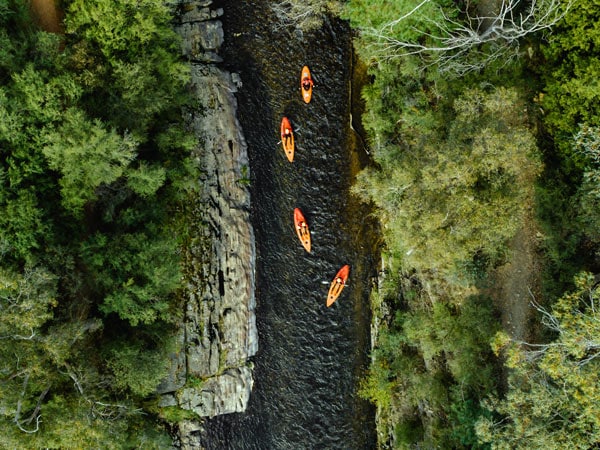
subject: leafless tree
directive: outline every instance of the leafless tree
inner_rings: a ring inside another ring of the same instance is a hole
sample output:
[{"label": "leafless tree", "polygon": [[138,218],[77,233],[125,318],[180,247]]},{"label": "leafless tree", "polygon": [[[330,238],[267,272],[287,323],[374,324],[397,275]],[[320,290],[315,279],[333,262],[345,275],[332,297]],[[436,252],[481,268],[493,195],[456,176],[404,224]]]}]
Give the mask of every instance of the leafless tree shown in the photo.
[{"label": "leafless tree", "polygon": [[341,3],[336,0],[285,0],[272,3],[271,8],[275,17],[277,18],[282,27],[293,26],[302,31],[309,31],[318,28],[322,26],[326,16],[330,12],[336,13],[341,7]]},{"label": "leafless tree", "polygon": [[[579,333],[577,337],[576,344],[579,348],[584,350],[586,357],[581,357],[576,365],[580,368],[593,360],[600,357],[600,340],[596,333],[591,333],[584,327],[579,327],[577,331]],[[565,354],[570,352],[569,348],[573,343],[573,339],[567,338],[563,341],[559,339],[548,343],[533,343],[522,341],[513,341],[526,350],[524,355],[527,360],[531,362],[536,360],[545,355],[548,350],[552,348],[563,348]],[[554,312],[549,311],[538,303],[530,289],[528,289],[532,299],[530,303],[541,315],[541,323],[545,325],[548,329],[560,335],[567,335],[572,333]],[[573,314],[578,317],[589,317],[591,323],[598,323],[598,313],[596,309],[596,287],[592,288],[581,298],[586,307],[581,310],[574,311]]]},{"label": "leafless tree", "polygon": [[442,72],[453,72],[459,75],[475,70],[479,70],[492,62],[502,58],[507,61],[519,55],[519,43],[525,37],[532,34],[549,30],[567,13],[574,0],[501,0],[497,7],[497,13],[483,12],[484,8],[467,7],[460,15],[460,20],[452,18],[440,7],[441,20],[434,20],[424,17],[426,29],[410,28],[420,36],[427,39],[416,41],[405,41],[394,37],[394,30],[433,0],[424,0],[414,8],[402,16],[380,27],[362,30],[363,35],[373,41],[375,48],[375,54],[384,59],[396,58],[411,55],[423,56],[431,64],[437,64]]}]

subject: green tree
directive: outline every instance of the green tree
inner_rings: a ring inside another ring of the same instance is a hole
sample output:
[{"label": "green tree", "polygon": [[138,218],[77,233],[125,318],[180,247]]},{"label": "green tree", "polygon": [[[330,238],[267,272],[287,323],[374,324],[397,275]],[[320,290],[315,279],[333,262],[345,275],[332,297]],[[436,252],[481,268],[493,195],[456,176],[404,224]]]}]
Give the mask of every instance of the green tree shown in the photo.
[{"label": "green tree", "polygon": [[579,131],[574,137],[573,141],[574,153],[583,160],[583,178],[577,194],[578,204],[578,224],[589,239],[596,243],[600,243],[600,216],[598,210],[600,203],[600,127],[591,127],[587,125],[581,125]]},{"label": "green tree", "polygon": [[159,319],[168,321],[171,314],[171,296],[180,282],[180,270],[175,243],[172,238],[149,226],[146,233],[142,232],[108,236],[98,233],[93,236],[83,245],[82,256],[89,267],[95,283],[104,299],[100,307],[105,314],[116,313],[121,319],[126,320],[133,326],[140,324],[150,324]]},{"label": "green tree", "polygon": [[363,0],[352,0],[347,7],[346,11],[355,27],[360,28],[362,40],[371,49],[367,52],[378,60],[398,59],[417,55],[423,60],[423,66],[435,66],[437,71],[456,76],[481,70],[498,62],[502,65],[519,57],[521,42],[531,35],[550,29],[560,21],[573,1],[540,0],[524,5],[519,0],[507,0],[495,9],[470,3],[458,4],[441,0],[406,0],[394,2]]},{"label": "green tree", "polygon": [[43,149],[43,153],[48,159],[49,167],[61,174],[59,182],[61,187],[62,201],[65,208],[75,213],[80,213],[85,204],[95,199],[97,188],[104,184],[108,185],[122,176],[130,163],[136,157],[137,143],[133,137],[127,134],[121,136],[114,130],[109,130],[98,120],[91,122],[87,119],[82,111],[70,109],[65,112],[62,124],[57,128],[48,132],[45,137],[46,144]]},{"label": "green tree", "polygon": [[181,112],[187,98],[188,67],[182,60],[170,12],[164,3],[153,1],[71,1],[64,3],[68,31],[63,37],[38,31],[32,21],[25,1],[0,0],[0,427],[3,432],[0,448],[165,448],[171,444],[167,433],[142,404],[165,372],[166,354],[171,348],[168,339],[159,339],[150,324],[156,323],[164,334],[177,315],[176,291],[180,283],[178,240],[172,224],[176,223],[178,202],[195,182],[189,151],[196,143],[184,126]]},{"label": "green tree", "polygon": [[169,353],[173,350],[172,343],[169,339],[168,328],[162,324],[161,331],[162,336],[147,336],[143,339],[131,337],[126,341],[113,346],[108,351],[107,364],[114,376],[115,384],[118,389],[127,390],[134,395],[144,398],[155,391],[159,383],[167,376],[170,365]]},{"label": "green tree", "polygon": [[189,68],[179,57],[179,38],[172,27],[171,12],[165,3],[149,0],[134,2],[126,0],[103,0],[99,1],[75,0],[69,4],[65,20],[67,32],[72,41],[73,53],[71,62],[80,74],[79,79],[86,91],[86,110],[124,133],[126,129],[141,143],[147,142],[151,128],[156,128],[157,117],[174,112],[180,114],[179,108],[186,98],[184,88],[189,78]]},{"label": "green tree", "polygon": [[596,0],[575,1],[560,24],[542,45],[541,49],[546,60],[534,69],[544,68],[540,73],[545,85],[540,96],[541,104],[545,114],[544,123],[554,138],[560,151],[578,163],[578,157],[571,153],[571,138],[578,130],[579,124],[585,123],[590,126],[600,126],[600,108],[598,100],[600,96],[600,85],[598,79],[600,68],[596,50],[600,42],[600,29],[590,25],[600,21],[600,2]]},{"label": "green tree", "polygon": [[499,415],[499,419],[485,418],[478,425],[478,435],[482,441],[491,443],[493,448],[505,449],[526,448],[547,448],[551,449],[568,448],[588,449],[597,446],[600,442],[600,332],[600,323],[596,304],[599,298],[593,274],[581,273],[575,278],[575,289],[561,297],[553,306],[550,312],[538,306],[544,324],[557,336],[548,343],[534,344],[511,342],[507,335],[499,335],[496,341],[496,349],[505,351],[510,372],[508,391],[505,398],[491,400],[489,405]]},{"label": "green tree", "polygon": [[127,182],[132,191],[144,198],[150,197],[155,194],[160,187],[164,184],[166,177],[166,170],[158,165],[152,165],[142,162],[141,161],[137,168],[132,168],[127,171]]},{"label": "green tree", "polygon": [[534,138],[525,125],[522,115],[523,105],[516,91],[500,88],[487,92],[477,89],[468,90],[454,102],[454,119],[449,122],[446,137],[434,133],[429,140],[419,141],[395,154],[394,162],[385,155],[381,170],[371,169],[360,174],[355,191],[374,201],[381,209],[387,241],[395,253],[401,255],[405,265],[423,272],[434,271],[439,282],[458,287],[470,282],[461,268],[479,254],[483,253],[492,265],[501,260],[504,245],[514,234],[523,213],[522,205],[533,194],[524,187],[539,174],[540,167]]},{"label": "green tree", "polygon": [[24,189],[18,191],[14,196],[7,192],[3,197],[0,193],[0,254],[5,255],[7,260],[35,263],[34,253],[43,248],[50,228],[46,222],[44,212],[39,204],[33,189]]},{"label": "green tree", "polygon": [[57,304],[56,298],[57,294],[57,277],[46,269],[41,267],[27,267],[23,273],[18,273],[5,269],[0,269],[0,309],[1,313],[0,332],[0,338],[11,340],[31,340],[39,331],[43,325],[53,317],[52,310]]}]

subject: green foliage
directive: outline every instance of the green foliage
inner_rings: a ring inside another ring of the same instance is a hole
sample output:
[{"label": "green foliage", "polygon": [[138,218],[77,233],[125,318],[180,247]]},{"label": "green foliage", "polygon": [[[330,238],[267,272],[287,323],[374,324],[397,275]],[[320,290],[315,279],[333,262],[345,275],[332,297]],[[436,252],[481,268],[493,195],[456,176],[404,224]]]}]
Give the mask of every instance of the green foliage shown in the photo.
[{"label": "green foliage", "polygon": [[139,2],[103,0],[99,1],[75,0],[70,2],[65,20],[67,33],[72,41],[72,63],[79,74],[79,80],[86,90],[85,102],[88,110],[93,111],[96,116],[123,132],[127,130],[143,144],[147,139],[151,126],[156,126],[156,117],[168,114],[177,109],[185,99],[182,88],[189,79],[189,67],[178,58],[179,39],[171,24],[170,12],[165,3],[152,0],[144,0]]},{"label": "green foliage", "polygon": [[573,145],[574,153],[581,156],[585,163],[583,174],[583,178],[577,195],[578,201],[577,205],[579,214],[578,221],[579,226],[589,239],[596,243],[600,243],[600,217],[599,213],[600,199],[600,126],[592,127],[585,125],[581,125],[580,129],[574,138]]},{"label": "green foliage", "polygon": [[132,326],[140,324],[150,324],[158,319],[168,320],[170,316],[170,294],[179,286],[180,274],[176,251],[176,244],[171,237],[148,225],[146,233],[129,233],[112,236],[110,240],[106,235],[100,234],[93,235],[83,247],[83,257],[89,266],[99,289],[103,293],[104,301],[100,308],[105,314],[116,313],[121,319],[129,321]]},{"label": "green foliage", "polygon": [[4,269],[0,269],[0,308],[2,319],[0,323],[0,337],[6,339],[12,336],[19,336],[25,338],[38,332],[45,323],[53,317],[52,308],[56,306],[57,286],[57,278],[46,269],[41,267],[27,267],[23,273],[17,273]]},{"label": "green foliage", "polygon": [[393,2],[388,2],[384,0],[376,0],[372,1],[364,0],[356,0],[349,3],[344,11],[351,21],[354,28],[375,29],[386,29],[389,34],[390,39],[395,38],[402,38],[419,37],[413,27],[428,18],[432,20],[439,15],[439,2],[431,2],[424,7],[416,10],[416,14],[406,18],[409,19],[396,25],[393,25],[397,19],[406,15],[411,11],[418,7],[421,1],[409,0],[405,0]]},{"label": "green foliage", "polygon": [[173,32],[169,26],[170,11],[165,3],[152,0],[143,0],[134,3],[126,0],[106,1],[71,0],[68,6],[68,15],[66,19],[67,33],[79,33],[85,41],[97,43],[101,46],[101,51],[107,58],[118,57],[122,54],[129,54],[136,57],[145,53],[148,47],[156,44],[156,40],[165,39],[169,44],[173,38]]},{"label": "green foliage", "polygon": [[172,407],[166,407],[160,408],[160,415],[162,419],[169,423],[175,424],[187,420],[191,420],[198,419],[198,415],[193,411],[174,406]]},{"label": "green foliage", "polygon": [[431,32],[435,29],[434,22],[446,22],[448,27],[452,28],[456,25],[445,20],[444,13],[448,17],[454,17],[457,13],[456,7],[449,2],[442,0],[423,2],[419,0],[403,0],[391,2],[383,0],[352,0],[345,5],[343,16],[350,20],[352,27],[361,30],[361,39],[357,42],[360,55],[366,61],[386,59],[394,57],[393,43],[397,41],[419,41],[423,43],[427,38],[426,33]]},{"label": "green foliage", "polygon": [[544,288],[550,298],[559,297],[566,290],[572,289],[572,281],[575,274],[582,270],[595,270],[598,258],[598,247],[600,243],[599,217],[597,212],[598,200],[598,127],[592,127],[582,123],[570,143],[572,155],[581,169],[581,175],[575,177],[572,171],[562,165],[552,165],[544,176],[544,184],[537,188],[538,213],[543,232],[542,247],[545,259],[545,279]]},{"label": "green foliage", "polygon": [[395,358],[391,358],[385,354],[389,352],[394,354],[401,351],[401,344],[389,344],[387,339],[393,339],[394,335],[388,335],[384,329],[379,335],[379,345],[374,350],[376,357],[370,367],[367,375],[361,382],[358,395],[370,401],[382,409],[388,409],[392,406],[394,388],[395,388],[394,378],[395,374],[389,367],[390,362],[395,361]]},{"label": "green foliage", "polygon": [[452,425],[451,440],[462,447],[472,449],[487,449],[491,446],[487,444],[481,444],[477,436],[475,424],[484,417],[489,418],[492,414],[480,405],[479,398],[471,399],[457,388],[452,392],[453,401],[451,405],[451,414],[450,418]]},{"label": "green foliage", "polygon": [[129,164],[136,157],[137,143],[133,137],[127,134],[121,136],[114,130],[107,130],[103,124],[97,119],[91,122],[87,119],[82,111],[70,109],[63,114],[63,123],[57,128],[49,132],[45,137],[46,144],[42,151],[48,159],[49,167],[61,174],[60,183],[63,204],[65,208],[76,213],[80,213],[85,205],[96,199],[95,190],[103,184],[107,185],[117,180],[124,172]]},{"label": "green foliage", "polygon": [[[376,404],[380,412],[395,428],[395,434],[399,448],[418,443],[429,448],[479,448],[475,434],[475,423],[482,416],[488,415],[487,410],[478,406],[484,396],[495,389],[496,379],[494,357],[489,347],[489,341],[499,327],[495,320],[489,300],[483,297],[472,297],[465,300],[460,308],[441,303],[434,304],[432,308],[424,308],[397,314],[395,321],[388,326],[380,329],[377,344],[373,350],[373,360],[367,376],[361,383],[360,395]],[[423,408],[427,408],[428,414],[422,415]]]},{"label": "green foliage", "polygon": [[144,198],[152,197],[164,183],[166,178],[166,170],[162,167],[141,162],[136,169],[132,169],[127,172],[127,181],[128,185],[135,193]]},{"label": "green foliage", "polygon": [[570,139],[577,131],[580,123],[596,126],[600,126],[600,86],[598,78],[600,67],[596,50],[600,44],[600,29],[596,26],[592,26],[600,21],[600,2],[596,0],[575,1],[565,17],[548,38],[548,43],[541,46],[546,59],[542,65],[541,76],[545,83],[541,99],[541,104],[545,112],[544,123],[553,136],[560,151],[577,162],[577,158],[571,154]]},{"label": "green foliage", "polygon": [[[542,171],[523,91],[510,80],[507,75],[473,76],[463,80],[446,80],[418,57],[388,58],[381,54],[376,31],[384,32],[389,39],[415,40],[427,44],[427,36],[414,36],[416,27],[428,29],[442,11],[432,2],[408,20],[414,27],[391,23],[421,2],[388,2],[372,9],[372,2],[353,2],[348,9],[351,22],[363,31],[356,45],[362,58],[370,62],[374,82],[362,91],[367,107],[363,121],[376,164],[359,174],[354,192],[377,205],[391,264],[415,282],[408,283],[396,278],[386,290],[386,303],[402,310],[391,324],[382,324],[369,373],[362,385],[361,395],[376,403],[380,415],[394,432],[397,448],[490,448],[478,441],[474,426],[481,417],[490,417],[489,409],[480,405],[483,398],[496,391],[499,377],[497,360],[488,343],[499,327],[491,299],[479,293],[478,288],[488,282],[488,273],[504,261],[507,244],[524,221],[524,213],[533,200],[532,185]],[[451,16],[454,6],[443,5]],[[403,301],[389,300],[402,295]]]},{"label": "green foliage", "polygon": [[0,426],[3,438],[0,448],[166,448],[171,444],[167,433],[153,417],[143,413],[142,399],[152,393],[165,374],[172,346],[169,338],[157,338],[155,324],[165,336],[170,335],[170,325],[177,317],[177,291],[180,286],[179,238],[172,225],[182,221],[177,212],[181,199],[190,192],[197,179],[189,151],[196,142],[184,126],[181,111],[187,100],[188,67],[180,58],[180,50],[169,9],[159,1],[69,1],[64,4],[67,33],[63,36],[40,32],[30,20],[28,2],[0,0]]},{"label": "green foliage", "polygon": [[29,19],[28,5],[24,2],[20,2],[11,0],[0,0],[0,83],[3,84],[13,71],[20,65],[28,51],[32,51],[35,47],[35,33]]},{"label": "green foliage", "polygon": [[399,448],[410,448],[422,442],[424,438],[424,432],[422,424],[418,418],[414,418],[411,420],[403,421],[396,424],[394,431],[395,440]]},{"label": "green foliage", "polygon": [[541,309],[545,323],[556,335],[556,339],[544,344],[524,344],[512,343],[506,338],[497,340],[502,345],[497,349],[505,351],[508,365],[512,370],[509,379],[509,390],[505,398],[492,400],[489,405],[505,420],[495,421],[489,418],[482,419],[478,425],[477,431],[481,441],[493,443],[493,448],[592,448],[600,443],[600,363],[597,358],[600,332],[598,316],[595,305],[598,300],[594,278],[590,273],[583,273],[575,278],[575,289],[558,300],[550,312]]},{"label": "green foliage", "polygon": [[117,388],[131,391],[134,395],[145,397],[155,391],[158,385],[164,378],[167,374],[169,368],[170,362],[168,354],[168,347],[161,345],[156,350],[151,350],[144,348],[147,343],[142,341],[129,341],[111,350],[108,360],[108,366],[114,374],[115,384]]},{"label": "green foliage", "polygon": [[29,63],[23,70],[13,75],[14,85],[12,89],[15,94],[15,100],[19,102],[20,110],[26,114],[26,123],[51,126],[61,121],[64,107],[69,105],[78,99],[81,94],[81,88],[75,84],[75,80],[68,74],[60,75],[55,77],[45,71],[39,69]]},{"label": "green foliage", "polygon": [[[355,192],[379,206],[390,263],[419,281],[417,287],[396,281],[396,289],[410,295],[393,294],[394,288],[386,287],[386,300],[402,298],[403,311],[394,324],[385,324],[362,395],[377,403],[380,413],[396,430],[396,444],[402,448],[589,448],[598,446],[596,340],[595,294],[590,277],[577,278],[575,293],[563,295],[551,313],[544,313],[543,322],[550,325],[556,341],[530,346],[510,345],[505,353],[510,369],[506,395],[482,404],[482,400],[502,387],[495,359],[486,346],[498,326],[488,298],[476,294],[490,270],[504,261],[506,243],[523,223],[523,212],[537,201],[542,232],[537,235],[544,255],[545,293],[559,293],[572,283],[572,274],[582,268],[598,269],[600,236],[598,210],[599,87],[598,82],[598,0],[572,2],[571,10],[543,41],[527,41],[530,67],[542,80],[541,94],[535,98],[543,132],[548,131],[552,140],[543,142],[547,164],[542,186],[531,189],[542,170],[526,98],[532,96],[517,86],[525,82],[508,72],[474,74],[462,80],[443,80],[433,67],[430,53],[419,59],[411,55],[393,61],[393,46],[400,40],[429,45],[433,36],[415,34],[417,29],[426,30],[436,22],[457,25],[440,21],[436,10],[394,22],[421,2],[371,2],[361,0],[348,2],[347,17],[362,32],[356,46],[375,80],[362,92],[368,108],[363,118],[377,166],[360,174]],[[458,63],[473,63],[466,52]],[[497,341],[506,347],[507,336]],[[450,17],[454,6],[445,5]]]},{"label": "green foliage", "polygon": [[[539,173],[540,165],[535,155],[535,139],[525,125],[522,115],[523,105],[516,91],[500,88],[487,92],[477,89],[468,90],[454,102],[454,119],[446,119],[446,134],[425,127],[424,136],[401,151],[393,145],[375,155],[381,164],[382,170],[370,169],[360,174],[355,191],[374,201],[381,209],[388,245],[397,248],[396,253],[402,255],[406,267],[412,267],[422,272],[433,270],[438,280],[457,287],[469,281],[461,269],[476,257],[489,261],[492,266],[500,261],[505,243],[512,237],[521,219],[523,204],[531,194],[525,187]],[[412,128],[405,133],[410,137],[414,134]]]},{"label": "green foliage", "polygon": [[0,195],[0,253],[9,255],[10,259],[35,263],[34,252],[41,249],[49,228],[44,219],[44,213],[38,202],[35,193],[32,189],[24,189],[18,191],[15,196],[7,195],[4,199]]},{"label": "green foliage", "polygon": [[[0,395],[2,403],[0,410],[0,426],[4,432],[0,448],[87,448],[102,445],[107,448],[117,448],[114,444],[119,438],[109,436],[125,431],[125,422],[105,421],[91,414],[94,402],[86,395],[95,395],[88,384],[94,377],[93,369],[89,371],[90,361],[80,367],[81,344],[100,328],[93,320],[83,324],[76,321],[49,326],[58,306],[58,278],[42,267],[26,268],[23,274],[2,271],[0,285]],[[74,382],[78,384],[78,392],[73,392],[70,388]]]},{"label": "green foliage", "polygon": [[28,448],[65,449],[100,448],[110,450],[118,450],[126,448],[143,448],[158,450],[171,447],[171,440],[166,430],[158,426],[148,426],[149,420],[143,418],[130,402],[123,401],[118,404],[98,403],[90,403],[74,396],[66,397],[54,395],[44,406],[43,412],[44,416],[38,433],[26,434],[14,427],[9,420],[1,421],[3,432],[3,439],[0,443],[0,449]]}]

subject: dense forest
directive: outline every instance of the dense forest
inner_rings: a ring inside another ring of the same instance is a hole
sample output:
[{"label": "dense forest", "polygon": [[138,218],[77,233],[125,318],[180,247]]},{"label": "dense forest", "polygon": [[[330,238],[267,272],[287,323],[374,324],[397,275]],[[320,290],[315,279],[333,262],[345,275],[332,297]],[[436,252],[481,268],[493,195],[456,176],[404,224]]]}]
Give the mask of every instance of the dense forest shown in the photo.
[{"label": "dense forest", "polygon": [[[368,377],[363,381],[361,394],[378,405],[380,448],[593,448],[600,443],[599,401],[600,341],[596,291],[600,242],[599,226],[600,94],[598,58],[600,6],[598,0],[477,2],[350,0],[344,13],[358,33],[355,45],[373,80],[362,92],[367,109],[363,119],[375,164],[361,174],[353,192],[376,205],[385,235],[382,282],[372,301],[380,328]],[[527,285],[519,287],[530,312],[515,316],[507,299],[517,294],[501,284],[518,242],[526,240],[535,266],[516,267],[515,272],[528,272]],[[506,326],[505,316],[524,323],[521,331]]]},{"label": "dense forest", "polygon": [[186,87],[190,69],[181,59],[179,42],[172,26],[172,13],[163,3],[150,0],[65,0],[60,4],[64,13],[63,34],[42,32],[32,19],[27,1],[0,0],[0,410],[1,448],[167,448],[172,442],[157,414],[151,395],[167,372],[174,341],[169,337],[180,312],[181,247],[186,238],[185,200],[193,191],[197,168],[191,163],[190,150],[195,142],[182,124],[182,111],[189,102]]}]

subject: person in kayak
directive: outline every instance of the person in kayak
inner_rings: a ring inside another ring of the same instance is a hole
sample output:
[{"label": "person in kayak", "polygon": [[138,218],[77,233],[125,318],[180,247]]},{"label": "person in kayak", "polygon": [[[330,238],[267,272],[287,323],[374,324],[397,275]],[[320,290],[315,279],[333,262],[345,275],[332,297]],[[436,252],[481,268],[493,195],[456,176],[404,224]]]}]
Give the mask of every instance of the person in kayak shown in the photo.
[{"label": "person in kayak", "polygon": [[339,285],[343,284],[343,280],[342,277],[336,277],[336,278],[335,282]]},{"label": "person in kayak", "polygon": [[301,230],[305,230],[307,228],[307,224],[303,221],[300,221],[297,226],[298,229]]},{"label": "person in kayak", "polygon": [[311,78],[305,77],[302,81],[302,86],[305,91],[308,91],[314,84]]},{"label": "person in kayak", "polygon": [[289,128],[285,128],[284,133],[282,136],[284,141],[284,145],[287,146],[292,137],[291,129]]}]

